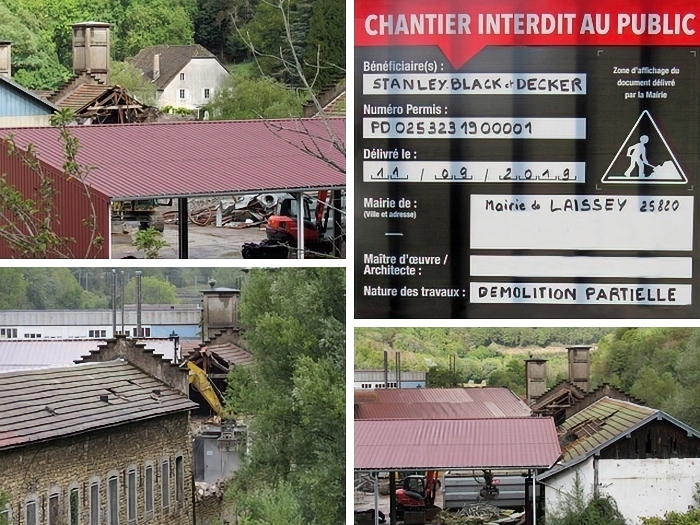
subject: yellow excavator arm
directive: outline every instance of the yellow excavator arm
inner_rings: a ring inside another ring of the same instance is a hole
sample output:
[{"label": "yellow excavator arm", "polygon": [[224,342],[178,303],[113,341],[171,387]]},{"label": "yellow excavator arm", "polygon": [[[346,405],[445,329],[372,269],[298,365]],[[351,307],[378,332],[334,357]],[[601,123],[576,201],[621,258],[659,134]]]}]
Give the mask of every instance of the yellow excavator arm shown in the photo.
[{"label": "yellow excavator arm", "polygon": [[203,369],[190,361],[186,361],[186,364],[189,370],[188,380],[191,385],[202,395],[219,418],[223,419],[223,415],[224,409],[215,390]]}]

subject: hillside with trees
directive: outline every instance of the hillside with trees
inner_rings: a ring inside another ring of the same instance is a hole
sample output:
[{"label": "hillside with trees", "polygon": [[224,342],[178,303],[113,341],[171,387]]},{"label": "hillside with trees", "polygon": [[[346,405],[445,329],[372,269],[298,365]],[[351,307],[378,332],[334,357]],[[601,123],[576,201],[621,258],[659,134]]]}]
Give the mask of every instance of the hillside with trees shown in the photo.
[{"label": "hillside with trees", "polygon": [[[591,372],[592,389],[606,382],[637,397],[653,408],[661,409],[696,428],[700,428],[700,329],[695,328],[406,328],[358,328],[355,334],[355,369],[382,369],[384,349],[390,351],[389,363],[393,365],[393,352],[401,352],[402,370],[427,370],[429,386],[450,386],[471,381],[496,386],[506,386],[521,395],[525,392],[524,360],[531,357],[547,359],[548,388],[567,377],[567,361],[565,346],[583,344],[593,346]],[[449,365],[451,354],[456,357],[456,371],[452,372]]]},{"label": "hillside with trees", "polygon": [[[285,49],[283,12],[291,25],[292,43],[303,64],[305,74],[317,78],[314,89],[322,90],[345,72],[345,3],[338,0],[283,0],[276,2],[256,0],[6,0],[0,3],[0,39],[12,41],[13,79],[28,89],[55,89],[71,75],[71,24],[89,21],[100,21],[112,24],[110,35],[113,61],[122,63],[146,46],[169,44],[200,44],[216,54],[225,65],[251,60],[250,42],[260,54],[259,64],[263,74],[280,81],[285,85],[293,87],[299,84],[298,76],[281,61],[274,58],[280,55],[280,48]],[[114,69],[121,70],[123,66],[116,65]]]},{"label": "hillside with trees", "polygon": [[[95,309],[111,307],[113,275],[109,268],[0,268],[0,309]],[[213,278],[218,286],[240,288],[246,275],[240,268],[142,268],[142,299],[145,304],[165,304],[196,303],[201,300],[200,290],[208,288],[208,281]],[[127,302],[135,303],[135,268],[116,270],[119,275],[125,270],[125,297]]]}]

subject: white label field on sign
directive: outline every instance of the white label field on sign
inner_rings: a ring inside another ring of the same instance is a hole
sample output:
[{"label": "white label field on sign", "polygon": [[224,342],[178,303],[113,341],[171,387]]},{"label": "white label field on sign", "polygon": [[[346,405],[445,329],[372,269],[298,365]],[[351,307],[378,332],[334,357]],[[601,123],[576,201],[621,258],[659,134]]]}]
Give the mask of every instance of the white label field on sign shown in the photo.
[{"label": "white label field on sign", "polygon": [[693,247],[693,196],[649,197],[630,195],[479,195],[471,195],[470,249],[588,250],[645,251],[691,251]]}]

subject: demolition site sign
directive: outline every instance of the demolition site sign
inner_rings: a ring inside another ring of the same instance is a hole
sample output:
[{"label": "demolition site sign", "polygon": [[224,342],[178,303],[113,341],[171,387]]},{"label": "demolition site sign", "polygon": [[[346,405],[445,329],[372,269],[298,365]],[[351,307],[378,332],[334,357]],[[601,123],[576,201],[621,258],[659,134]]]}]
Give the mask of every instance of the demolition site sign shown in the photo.
[{"label": "demolition site sign", "polygon": [[700,318],[700,273],[696,243],[700,112],[700,5],[678,1],[622,1],[604,5],[562,0],[533,0],[529,2],[433,0],[393,1],[355,0],[355,315],[359,318]]}]

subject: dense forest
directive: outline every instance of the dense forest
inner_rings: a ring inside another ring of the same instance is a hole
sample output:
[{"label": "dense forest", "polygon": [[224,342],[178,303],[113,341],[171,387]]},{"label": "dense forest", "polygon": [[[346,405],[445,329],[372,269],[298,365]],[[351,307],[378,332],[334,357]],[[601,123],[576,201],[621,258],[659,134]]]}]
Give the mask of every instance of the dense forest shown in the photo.
[{"label": "dense forest", "polygon": [[136,55],[140,49],[153,45],[200,44],[216,54],[223,63],[229,65],[251,59],[249,41],[261,55],[259,63],[262,72],[289,86],[297,86],[299,78],[280,61],[269,56],[279,56],[281,48],[286,59],[291,54],[286,43],[283,12],[289,22],[292,44],[304,65],[305,74],[312,78],[319,74],[314,88],[322,89],[344,74],[345,58],[345,2],[338,0],[284,0],[280,3],[263,0],[4,0],[0,4],[0,40],[9,40],[13,43],[12,52],[13,79],[29,89],[55,89],[71,75],[71,24],[89,21],[98,21],[112,24],[110,36],[112,59],[117,70],[124,69],[119,64]]},{"label": "dense forest", "polygon": [[[567,378],[567,359],[564,346],[582,344],[593,345],[591,383],[593,388],[605,383],[611,384],[635,396],[654,408],[658,408],[696,427],[700,427],[700,329],[694,328],[392,328],[360,328],[355,330],[355,368],[382,368],[384,350],[390,350],[389,362],[393,364],[394,352],[401,351],[402,370],[427,370],[430,386],[448,386],[472,381],[493,386],[507,386],[520,395],[525,393],[524,360],[530,357],[547,358],[548,387]],[[450,355],[456,356],[455,371],[449,370]]]},{"label": "dense forest", "polygon": [[[0,268],[0,309],[95,309],[111,307],[114,274],[109,268]],[[142,301],[147,304],[166,304],[195,303],[201,300],[200,290],[207,288],[209,279],[214,279],[217,286],[240,288],[244,282],[245,273],[240,268],[142,268]],[[126,303],[135,303],[135,268],[117,269],[118,279],[124,278],[124,295]]]}]

